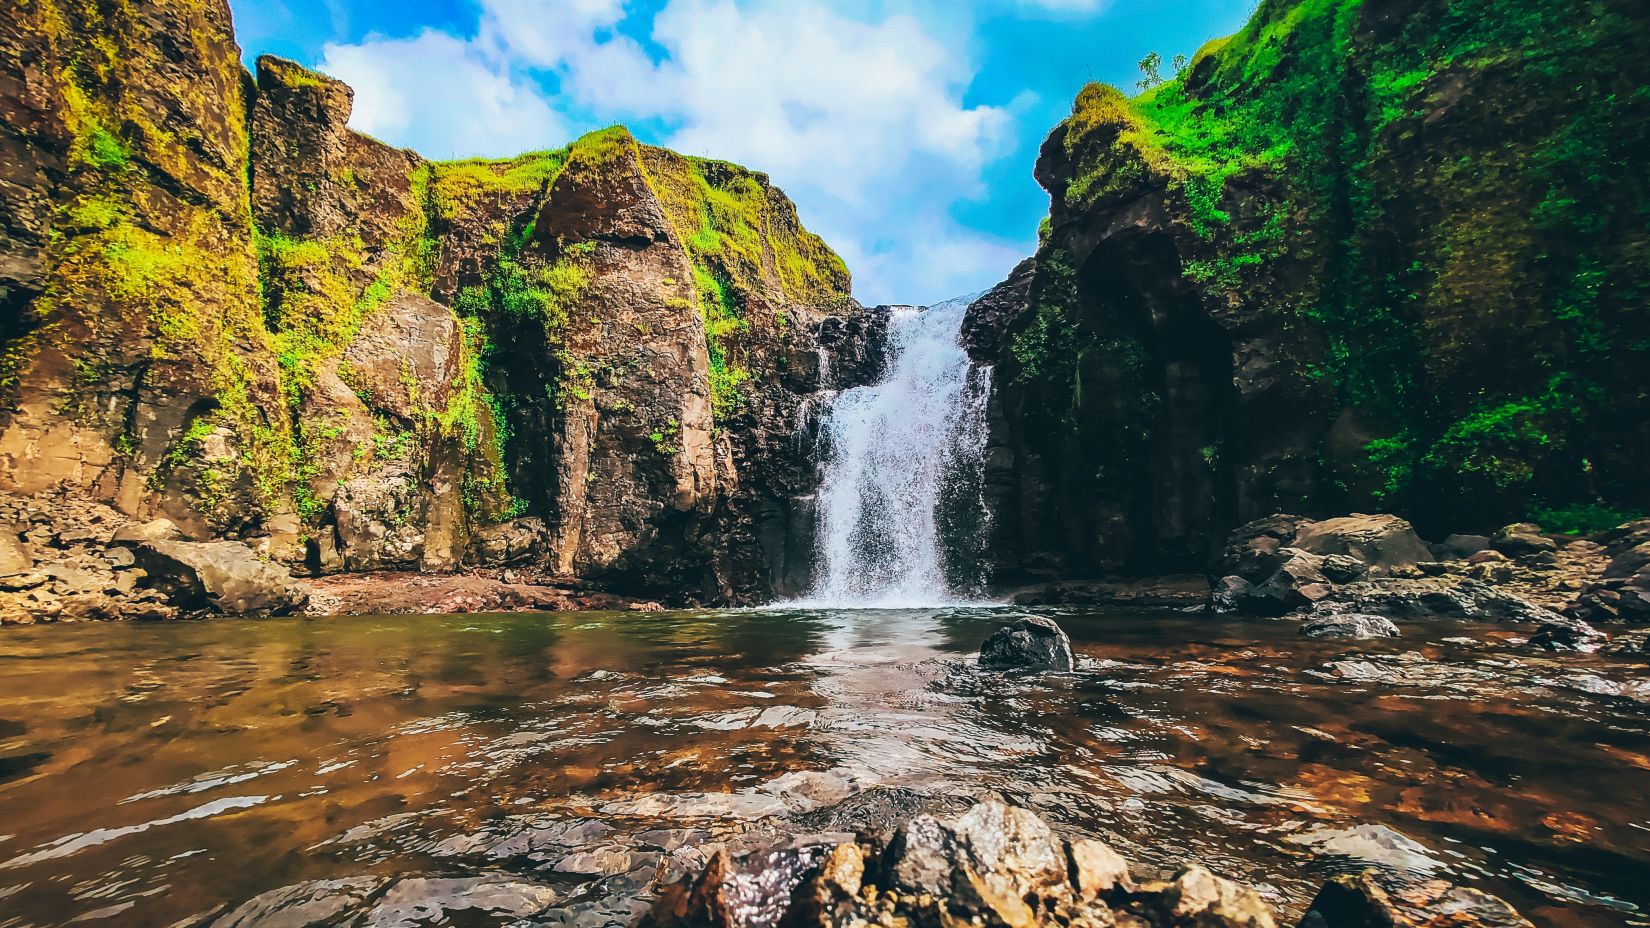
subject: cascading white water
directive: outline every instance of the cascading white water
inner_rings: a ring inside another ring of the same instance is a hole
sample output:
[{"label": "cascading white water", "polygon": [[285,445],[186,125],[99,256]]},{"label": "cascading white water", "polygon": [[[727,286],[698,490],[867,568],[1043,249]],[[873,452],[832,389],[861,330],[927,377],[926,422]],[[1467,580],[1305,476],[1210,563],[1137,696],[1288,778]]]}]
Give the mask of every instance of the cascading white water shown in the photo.
[{"label": "cascading white water", "polygon": [[962,320],[971,298],[962,298],[923,309],[897,308],[889,320],[887,373],[880,383],[841,391],[819,426],[823,482],[818,494],[818,564],[812,589],[797,606],[900,608],[957,603],[977,595],[978,567],[947,558],[947,539],[942,536],[948,501],[955,510],[958,492],[965,494],[963,522],[974,532],[983,532],[983,454],[990,369],[974,367],[958,341]]}]

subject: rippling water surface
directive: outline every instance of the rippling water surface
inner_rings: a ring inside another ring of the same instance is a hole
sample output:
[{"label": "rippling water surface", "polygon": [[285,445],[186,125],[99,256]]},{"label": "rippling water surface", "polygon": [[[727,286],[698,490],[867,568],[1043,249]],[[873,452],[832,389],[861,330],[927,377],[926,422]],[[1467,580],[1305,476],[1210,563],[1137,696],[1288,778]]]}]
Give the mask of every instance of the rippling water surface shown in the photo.
[{"label": "rippling water surface", "polygon": [[1118,611],[1054,611],[1078,644],[1077,673],[1022,679],[978,675],[966,660],[1004,615],[990,610],[460,616],[111,625],[9,630],[0,636],[0,926],[274,924],[272,912],[323,914],[322,924],[417,925],[531,911],[531,923],[624,924],[652,881],[694,868],[709,844],[748,848],[824,821],[816,817],[872,787],[898,787],[957,796],[997,790],[1067,827],[1103,836],[1132,858],[1165,868],[1190,857],[1258,886],[1293,916],[1328,873],[1377,865],[1452,878],[1506,897],[1540,925],[1650,925],[1650,706],[1619,694],[1647,668],[1604,656],[1531,657],[1506,643],[1518,629],[1462,624],[1408,625],[1404,640],[1336,643],[1298,640],[1292,624]]}]

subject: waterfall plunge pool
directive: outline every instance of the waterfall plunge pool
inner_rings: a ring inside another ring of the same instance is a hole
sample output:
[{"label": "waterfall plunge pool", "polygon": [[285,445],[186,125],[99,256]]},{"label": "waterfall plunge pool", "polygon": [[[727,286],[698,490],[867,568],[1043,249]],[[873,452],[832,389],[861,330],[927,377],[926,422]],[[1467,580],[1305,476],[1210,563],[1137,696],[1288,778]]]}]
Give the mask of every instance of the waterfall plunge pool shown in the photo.
[{"label": "waterfall plunge pool", "polygon": [[364,617],[8,629],[0,676],[0,925],[299,925],[298,914],[331,913],[315,924],[421,925],[434,912],[458,924],[512,924],[526,905],[535,924],[626,924],[653,880],[694,870],[712,845],[753,849],[783,833],[822,827],[814,817],[885,787],[956,796],[996,789],[1065,827],[1107,839],[1129,858],[1164,867],[1192,858],[1257,887],[1294,916],[1327,874],[1372,865],[1449,878],[1503,896],[1540,925],[1645,925],[1650,861],[1650,722],[1644,705],[1616,694],[1643,667],[1596,655],[1529,656],[1505,643],[1519,629],[1451,622],[1409,624],[1404,639],[1344,643],[1297,638],[1294,623],[1112,610],[1046,610],[1071,632],[1080,659],[1077,673],[1024,678],[978,674],[970,658],[1005,610],[851,610]]}]

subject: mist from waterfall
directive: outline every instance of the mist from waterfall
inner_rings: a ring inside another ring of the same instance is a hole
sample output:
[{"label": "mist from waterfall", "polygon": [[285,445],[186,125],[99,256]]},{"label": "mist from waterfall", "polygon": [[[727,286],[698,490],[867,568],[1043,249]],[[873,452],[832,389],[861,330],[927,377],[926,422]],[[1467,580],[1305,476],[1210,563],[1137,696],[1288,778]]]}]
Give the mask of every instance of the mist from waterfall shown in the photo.
[{"label": "mist from waterfall", "polygon": [[889,318],[887,370],[879,383],[842,391],[824,416],[818,431],[823,480],[816,498],[818,519],[817,564],[812,589],[796,605],[823,607],[906,608],[979,601],[984,587],[983,544],[987,527],[983,475],[990,369],[973,365],[958,340],[970,296],[921,309],[899,307]]}]

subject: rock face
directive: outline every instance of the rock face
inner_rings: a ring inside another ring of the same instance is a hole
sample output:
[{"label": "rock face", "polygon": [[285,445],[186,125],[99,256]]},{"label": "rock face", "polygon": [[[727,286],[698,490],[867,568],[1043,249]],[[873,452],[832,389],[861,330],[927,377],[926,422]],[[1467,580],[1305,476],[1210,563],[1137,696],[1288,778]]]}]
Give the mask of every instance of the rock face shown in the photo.
[{"label": "rock face", "polygon": [[1013,670],[1050,670],[1058,672],[1071,672],[1075,665],[1069,638],[1053,620],[1038,616],[1028,616],[998,630],[981,645],[979,666],[990,669]]},{"label": "rock face", "polygon": [[[1228,537],[1226,547],[1210,566],[1210,608],[1217,612],[1278,616],[1297,612],[1306,618],[1302,633],[1319,637],[1362,637],[1398,633],[1386,620],[1443,617],[1576,626],[1552,610],[1516,594],[1511,560],[1495,552],[1482,551],[1463,561],[1438,564],[1407,522],[1390,515],[1357,515],[1318,522],[1277,513],[1241,526]],[[1584,568],[1591,542],[1576,542],[1570,546],[1581,549],[1573,559]],[[1551,552],[1536,552],[1525,559],[1552,557]],[[1506,574],[1485,574],[1486,566]]]},{"label": "rock face", "polygon": [[[287,435],[285,418],[261,419],[253,409],[280,410],[279,365],[269,347],[256,295],[258,268],[252,249],[247,96],[224,0],[163,0],[140,7],[30,3],[14,8],[0,29],[0,123],[0,228],[0,339],[3,343],[5,396],[0,408],[0,491],[31,495],[66,486],[134,514],[166,513],[182,523],[193,511],[181,486],[165,487],[161,470],[176,443],[209,408],[250,437],[255,426],[272,441]],[[216,493],[238,493],[236,474],[220,466]],[[226,445],[217,446],[226,461],[236,457]]]},{"label": "rock face", "polygon": [[1407,521],[1391,515],[1356,515],[1303,524],[1298,530],[1293,541],[1294,546],[1311,554],[1347,557],[1371,570],[1381,571],[1433,561],[1431,550],[1421,540]]},{"label": "rock face", "polygon": [[[877,373],[879,318],[852,301],[843,262],[800,224],[793,203],[755,171],[639,145],[624,129],[603,130],[563,148],[502,161],[431,162],[349,130],[353,93],[346,84],[268,55],[246,76],[223,0],[161,0],[138,9],[25,4],[0,29],[0,430],[0,492],[32,498],[64,491],[107,505],[129,520],[170,519],[191,541],[240,540],[299,571],[450,570],[463,565],[530,567],[563,582],[696,601],[744,601],[802,587],[810,572],[812,468],[791,438],[805,400],[824,386],[849,386]],[[0,546],[0,570],[25,565],[28,552]]]},{"label": "rock face", "polygon": [[1650,61],[1637,54],[1650,28],[1634,0],[1605,0],[1582,24],[1540,0],[1423,4],[1395,0],[1264,2],[1242,32],[1206,46],[1176,78],[1135,98],[1101,85],[1088,86],[1042,148],[1036,174],[1054,202],[1037,257],[979,303],[966,329],[976,358],[995,363],[990,482],[1002,582],[1180,569],[1201,564],[1231,527],[1279,510],[1316,515],[1382,507],[1414,520],[1424,535],[1492,531],[1540,506],[1601,503],[1626,512],[1650,510],[1642,364],[1650,326],[1639,296],[1650,283],[1643,215],[1650,189],[1635,154],[1650,146],[1650,110],[1636,90],[1650,82]]},{"label": "rock face", "polygon": [[1598,622],[1623,621],[1650,625],[1650,520],[1639,520],[1602,535],[1599,541],[1604,547],[1609,560],[1601,580],[1586,589],[1569,611],[1578,618]]}]

